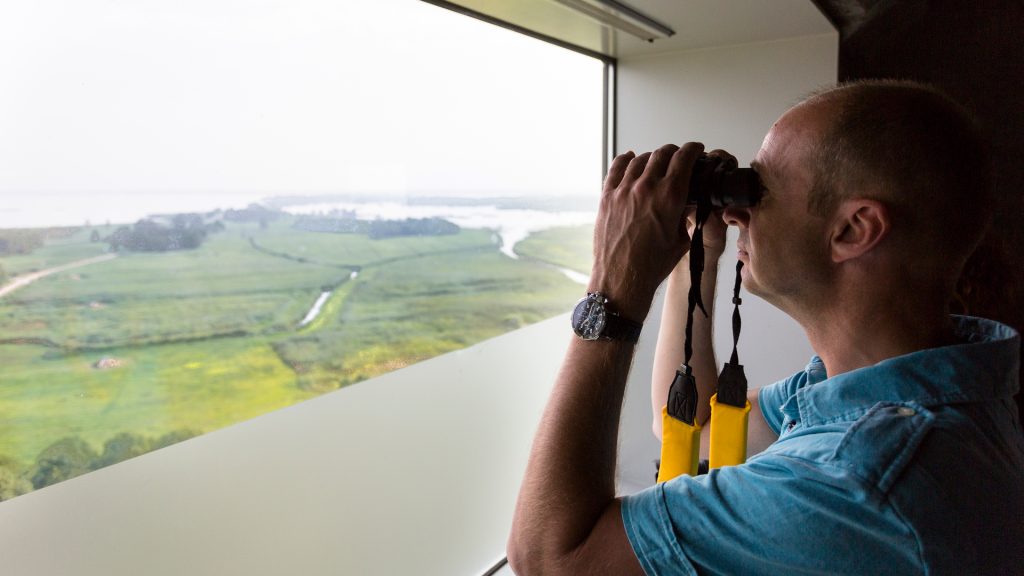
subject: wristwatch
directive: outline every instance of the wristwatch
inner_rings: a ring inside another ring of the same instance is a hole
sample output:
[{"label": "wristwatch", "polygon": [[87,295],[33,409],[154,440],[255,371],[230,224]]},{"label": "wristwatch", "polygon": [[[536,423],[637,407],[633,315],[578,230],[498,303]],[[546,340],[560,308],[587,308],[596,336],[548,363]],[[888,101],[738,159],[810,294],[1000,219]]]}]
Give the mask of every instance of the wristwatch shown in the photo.
[{"label": "wristwatch", "polygon": [[607,308],[608,300],[604,295],[599,293],[589,293],[579,301],[574,310],[572,317],[572,327],[576,334],[585,340],[610,339],[636,343],[641,332],[642,324],[624,318]]}]

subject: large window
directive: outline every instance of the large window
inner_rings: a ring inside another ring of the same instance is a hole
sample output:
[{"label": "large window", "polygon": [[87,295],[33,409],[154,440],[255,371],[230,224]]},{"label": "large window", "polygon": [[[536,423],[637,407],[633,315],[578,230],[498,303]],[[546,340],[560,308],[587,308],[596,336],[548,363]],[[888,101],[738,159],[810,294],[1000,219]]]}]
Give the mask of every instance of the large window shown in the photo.
[{"label": "large window", "polygon": [[0,201],[0,501],[14,496],[469,345],[569,310],[584,288],[601,173],[603,62],[414,0],[137,1],[39,0],[0,7]]}]

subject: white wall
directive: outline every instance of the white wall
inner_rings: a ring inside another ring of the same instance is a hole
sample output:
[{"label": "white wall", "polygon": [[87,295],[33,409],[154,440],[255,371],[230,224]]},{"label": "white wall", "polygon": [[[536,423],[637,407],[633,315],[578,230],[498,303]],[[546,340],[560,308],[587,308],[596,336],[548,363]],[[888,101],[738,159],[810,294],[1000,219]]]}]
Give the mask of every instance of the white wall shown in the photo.
[{"label": "white wall", "polygon": [[[769,42],[655,55],[618,61],[618,152],[652,150],[666,143],[703,142],[708,150],[719,148],[732,152],[743,166],[749,164],[774,120],[809,91],[837,78],[838,41],[836,33]],[[757,298],[745,293],[742,307],[743,327],[739,351],[751,387],[757,387],[778,380],[802,368],[812,353],[801,328],[784,314]],[[620,490],[627,492],[654,482],[653,460],[658,458],[659,447],[651,433],[650,378],[661,308],[660,296],[647,320],[630,379],[620,438]],[[716,347],[721,365],[731,350],[731,291],[735,270],[735,230],[730,231],[728,247],[720,263],[718,294],[716,300]]]}]

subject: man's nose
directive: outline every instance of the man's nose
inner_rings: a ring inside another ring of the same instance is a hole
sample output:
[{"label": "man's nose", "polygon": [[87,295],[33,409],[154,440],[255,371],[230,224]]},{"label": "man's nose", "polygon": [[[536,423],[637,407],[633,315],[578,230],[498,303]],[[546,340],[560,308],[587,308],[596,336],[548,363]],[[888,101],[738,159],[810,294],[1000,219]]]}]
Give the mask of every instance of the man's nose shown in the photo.
[{"label": "man's nose", "polygon": [[727,225],[734,226],[741,228],[745,228],[748,226],[750,214],[748,209],[732,206],[725,208],[722,216],[724,221]]}]

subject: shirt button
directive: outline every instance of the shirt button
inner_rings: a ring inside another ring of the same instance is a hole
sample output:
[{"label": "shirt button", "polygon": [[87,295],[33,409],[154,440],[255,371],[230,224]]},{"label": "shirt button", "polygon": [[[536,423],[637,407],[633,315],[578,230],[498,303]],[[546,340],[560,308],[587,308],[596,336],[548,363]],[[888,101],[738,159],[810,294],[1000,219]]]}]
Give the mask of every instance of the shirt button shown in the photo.
[{"label": "shirt button", "polygon": [[901,416],[907,417],[915,415],[916,411],[912,408],[904,406],[897,408],[897,414]]}]

